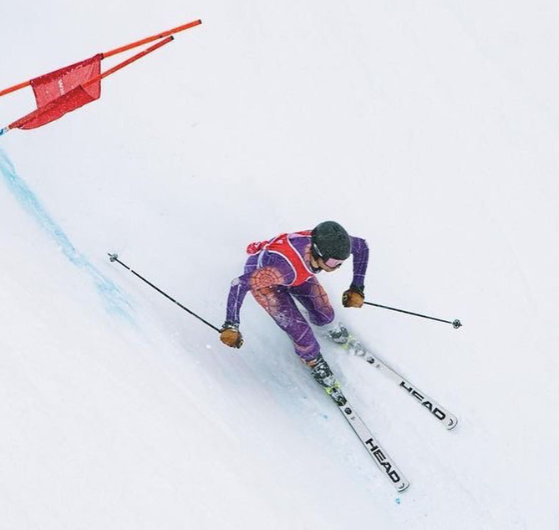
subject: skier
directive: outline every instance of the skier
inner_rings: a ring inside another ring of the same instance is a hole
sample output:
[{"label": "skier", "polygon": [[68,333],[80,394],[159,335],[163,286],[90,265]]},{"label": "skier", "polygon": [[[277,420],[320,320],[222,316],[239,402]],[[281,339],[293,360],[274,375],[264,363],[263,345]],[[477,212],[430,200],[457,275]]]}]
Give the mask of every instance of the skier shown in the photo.
[{"label": "skier", "polygon": [[[241,306],[249,289],[255,299],[292,339],[296,353],[311,370],[313,377],[334,398],[339,385],[320,352],[320,346],[310,326],[295,303],[295,299],[307,310],[310,323],[319,326],[330,325],[334,319],[334,311],[324,289],[315,277],[320,271],[332,272],[338,269],[349,256],[353,254],[353,280],[348,290],[343,293],[342,302],[345,307],[361,308],[364,301],[364,279],[367,267],[369,250],[365,239],[350,236],[341,225],[333,221],[324,221],[311,230],[282,234],[268,241],[255,242],[247,246],[248,257],[243,275],[233,280],[228,297],[226,320],[221,329],[220,340],[229,347],[240,348],[244,342],[239,330]],[[348,332],[342,325],[329,327],[328,334],[334,341],[344,345],[350,338]]]}]

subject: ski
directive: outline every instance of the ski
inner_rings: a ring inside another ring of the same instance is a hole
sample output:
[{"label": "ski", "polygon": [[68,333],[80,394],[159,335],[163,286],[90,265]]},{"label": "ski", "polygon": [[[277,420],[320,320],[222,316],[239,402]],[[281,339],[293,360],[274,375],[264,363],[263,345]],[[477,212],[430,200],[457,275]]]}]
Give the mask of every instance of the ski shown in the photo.
[{"label": "ski", "polygon": [[376,356],[369,352],[358,340],[353,337],[343,325],[340,325],[338,330],[329,331],[326,336],[334,342],[346,350],[352,352],[357,356],[363,359],[391,380],[402,389],[425,409],[442,425],[448,430],[454,429],[458,423],[457,417],[426,394]]},{"label": "ski", "polygon": [[351,427],[363,445],[383,474],[391,482],[398,492],[402,492],[406,490],[410,484],[391,458],[376,439],[362,420],[353,409],[339,388],[328,388],[326,391],[337,405],[340,411]]}]

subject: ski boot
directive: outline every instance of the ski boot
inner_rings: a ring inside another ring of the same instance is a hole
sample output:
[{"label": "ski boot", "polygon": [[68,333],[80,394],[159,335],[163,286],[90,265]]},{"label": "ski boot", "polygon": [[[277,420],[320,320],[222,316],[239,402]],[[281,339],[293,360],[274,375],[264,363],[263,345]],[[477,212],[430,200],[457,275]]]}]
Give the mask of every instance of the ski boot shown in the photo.
[{"label": "ski boot", "polygon": [[359,357],[363,357],[367,354],[367,350],[365,348],[356,338],[352,336],[344,325],[340,323],[338,323],[327,330],[327,337],[347,351]]},{"label": "ski boot", "polygon": [[336,403],[338,406],[342,406],[346,403],[346,399],[341,390],[340,384],[336,379],[329,366],[321,354],[319,353],[318,357],[313,360],[313,364],[311,365],[311,374],[315,380],[319,383]]}]

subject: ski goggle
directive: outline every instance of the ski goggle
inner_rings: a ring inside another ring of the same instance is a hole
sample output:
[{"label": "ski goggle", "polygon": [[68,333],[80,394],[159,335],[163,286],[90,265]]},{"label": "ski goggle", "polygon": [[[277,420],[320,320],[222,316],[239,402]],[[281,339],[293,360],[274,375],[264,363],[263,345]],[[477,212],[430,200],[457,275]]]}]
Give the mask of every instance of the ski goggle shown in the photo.
[{"label": "ski goggle", "polygon": [[345,260],[341,260],[333,258],[324,259],[323,255],[318,248],[316,244],[313,243],[312,248],[315,259],[321,258],[324,263],[327,267],[334,269],[339,268]]},{"label": "ski goggle", "polygon": [[334,258],[330,258],[327,260],[323,260],[324,264],[330,268],[334,269],[338,268],[342,265],[345,260],[339,260]]}]

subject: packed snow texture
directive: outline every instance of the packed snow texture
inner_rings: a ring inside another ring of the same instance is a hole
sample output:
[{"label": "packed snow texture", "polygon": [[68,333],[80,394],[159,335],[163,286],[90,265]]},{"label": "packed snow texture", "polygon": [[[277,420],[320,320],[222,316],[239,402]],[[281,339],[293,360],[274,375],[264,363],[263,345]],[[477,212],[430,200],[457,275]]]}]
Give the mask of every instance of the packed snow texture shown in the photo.
[{"label": "packed snow texture", "polygon": [[[102,99],[36,131],[13,131],[0,139],[0,364],[0,529],[13,530],[291,529],[553,530],[558,518],[559,431],[554,420],[559,402],[559,332],[554,319],[559,292],[559,146],[558,3],[550,0],[305,1],[244,0],[79,2],[1,3],[3,51],[0,58],[1,88],[199,17],[205,24],[178,36],[173,43],[104,81]],[[122,260],[215,325],[222,325],[229,282],[242,272],[246,243],[309,227],[331,218],[370,243],[371,255],[366,287],[367,300],[464,322],[462,329],[374,308],[344,310],[339,299],[351,280],[351,265],[320,277],[340,318],[376,353],[458,416],[461,424],[449,433],[400,390],[366,364],[323,340],[323,352],[355,407],[412,483],[408,491],[399,495],[382,476],[334,406],[293,353],[290,342],[249,295],[242,312],[243,349],[223,347],[216,334],[107,258],[107,252],[118,252]],[[33,110],[31,90],[0,98],[0,127]]]}]

